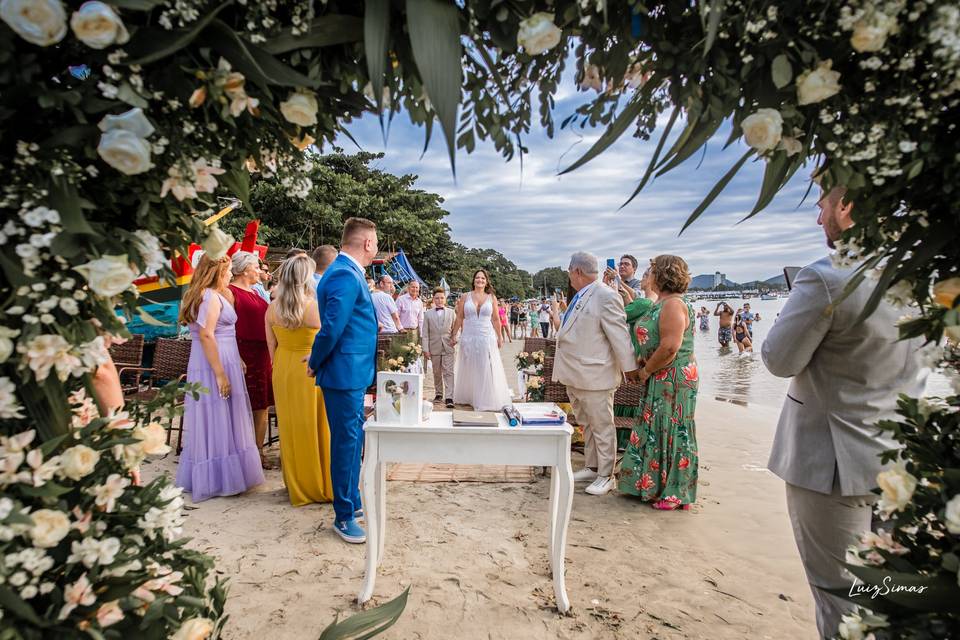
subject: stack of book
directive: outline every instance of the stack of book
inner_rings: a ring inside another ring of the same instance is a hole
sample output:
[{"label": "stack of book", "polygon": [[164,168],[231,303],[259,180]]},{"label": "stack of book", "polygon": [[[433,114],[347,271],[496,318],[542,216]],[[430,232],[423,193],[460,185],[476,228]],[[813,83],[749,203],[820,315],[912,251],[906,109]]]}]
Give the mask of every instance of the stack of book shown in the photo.
[{"label": "stack of book", "polygon": [[514,410],[519,414],[520,418],[521,424],[526,425],[557,426],[562,425],[566,422],[567,415],[555,403],[518,403],[513,405]]}]

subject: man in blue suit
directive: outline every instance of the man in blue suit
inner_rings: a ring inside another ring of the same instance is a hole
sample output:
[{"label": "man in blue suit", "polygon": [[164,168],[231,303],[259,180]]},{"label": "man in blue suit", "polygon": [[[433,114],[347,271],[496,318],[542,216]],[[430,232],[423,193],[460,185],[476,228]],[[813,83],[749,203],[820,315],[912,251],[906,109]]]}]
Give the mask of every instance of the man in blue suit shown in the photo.
[{"label": "man in blue suit", "polygon": [[335,530],[346,542],[365,543],[366,535],[355,519],[362,512],[359,485],[364,416],[364,393],[375,377],[375,358],[378,326],[370,294],[365,281],[365,268],[371,264],[378,250],[376,226],[371,220],[353,217],[345,222],[339,255],[328,268],[317,287],[317,297],[322,327],[316,336],[308,364],[308,373],[323,390],[331,439],[331,472],[334,496]]}]

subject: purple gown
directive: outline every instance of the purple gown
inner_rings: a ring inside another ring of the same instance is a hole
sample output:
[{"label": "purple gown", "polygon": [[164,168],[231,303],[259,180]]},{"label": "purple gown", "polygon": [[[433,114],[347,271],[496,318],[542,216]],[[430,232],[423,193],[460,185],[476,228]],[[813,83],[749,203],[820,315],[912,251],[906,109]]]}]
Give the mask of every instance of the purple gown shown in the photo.
[{"label": "purple gown", "polygon": [[242,493],[265,480],[257,447],[254,442],[253,420],[235,335],[236,311],[221,295],[221,310],[215,331],[219,356],[231,386],[230,399],[221,399],[215,374],[204,353],[199,336],[200,328],[204,327],[211,297],[219,294],[207,288],[197,314],[197,320],[189,325],[192,343],[186,382],[198,382],[210,391],[196,400],[186,397],[184,418],[185,443],[177,470],[176,485],[191,493],[194,503],[216,496],[226,496]]}]

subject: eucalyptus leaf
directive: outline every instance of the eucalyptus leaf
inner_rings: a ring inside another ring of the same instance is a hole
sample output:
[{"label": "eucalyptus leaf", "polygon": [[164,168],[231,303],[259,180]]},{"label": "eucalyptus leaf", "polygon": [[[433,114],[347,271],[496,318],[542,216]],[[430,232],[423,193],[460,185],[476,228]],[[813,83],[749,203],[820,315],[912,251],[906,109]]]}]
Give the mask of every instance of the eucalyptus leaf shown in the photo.
[{"label": "eucalyptus leaf", "polygon": [[644,106],[644,100],[633,100],[618,114],[616,118],[591,147],[588,151],[572,164],[561,171],[560,175],[568,173],[582,166],[603,152],[625,132],[640,114]]},{"label": "eucalyptus leaf", "polygon": [[750,149],[739,160],[716,184],[707,195],[704,199],[690,215],[684,224],[680,232],[682,234],[706,209],[716,198],[740,169],[745,162],[755,153],[755,149]]},{"label": "eucalyptus leaf", "polygon": [[[364,14],[364,45],[368,74],[378,111],[382,111],[382,97],[386,64],[390,24],[390,0],[366,0]],[[381,127],[383,130],[383,122],[381,118]]]},{"label": "eucalyptus leaf", "polygon": [[779,89],[786,87],[791,81],[793,77],[793,72],[792,67],[786,54],[780,54],[773,59],[771,67],[772,79],[775,86]]},{"label": "eucalyptus leaf", "polygon": [[711,0],[709,5],[710,9],[708,17],[706,38],[704,48],[704,56],[709,52],[716,39],[725,4],[724,0]]},{"label": "eucalyptus leaf", "polygon": [[61,176],[53,179],[49,190],[48,205],[51,209],[55,209],[60,215],[62,225],[65,231],[75,234],[97,235],[93,229],[86,220],[82,212],[80,199],[76,187]]},{"label": "eucalyptus leaf", "polygon": [[144,11],[148,11],[165,3],[165,0],[110,0],[110,5],[111,5],[117,8]]},{"label": "eucalyptus leaf", "polygon": [[769,205],[781,186],[786,175],[792,164],[789,159],[785,151],[778,151],[767,161],[760,193],[757,201],[751,212],[740,221],[740,223],[754,216],[767,206]]},{"label": "eucalyptus leaf", "polygon": [[15,592],[5,585],[0,585],[0,605],[2,605],[2,609],[17,618],[28,621],[31,624],[41,628],[49,626],[47,622],[36,615],[32,607],[23,601]]},{"label": "eucalyptus leaf", "polygon": [[220,53],[234,66],[241,70],[246,76],[265,89],[270,85],[275,85],[295,88],[300,87],[308,87],[315,88],[323,84],[322,80],[309,78],[285,64],[262,49],[240,37],[230,26],[220,20],[214,20],[209,25],[207,42]]},{"label": "eucalyptus leaf", "polygon": [[455,174],[456,135],[457,112],[460,104],[462,74],[459,14],[456,6],[443,0],[407,0],[407,23],[413,55],[423,83],[446,138],[452,170]]},{"label": "eucalyptus leaf", "polygon": [[712,137],[719,127],[722,122],[718,117],[714,119],[705,121],[699,121],[688,137],[670,161],[666,163],[657,171],[656,175],[660,176],[681,164],[702,146]]},{"label": "eucalyptus leaf", "polygon": [[287,29],[263,44],[263,49],[270,54],[280,54],[299,49],[322,47],[362,41],[363,37],[363,20],[355,16],[335,14],[328,14],[315,18],[312,22],[309,30],[305,33],[293,36],[292,29]]},{"label": "eucalyptus leaf", "polygon": [[319,640],[366,640],[385,631],[398,620],[405,608],[410,588],[408,586],[399,596],[384,604],[354,615],[342,621],[336,620],[327,627],[321,634]]},{"label": "eucalyptus leaf", "polygon": [[655,149],[654,153],[640,182],[630,197],[621,205],[621,209],[626,206],[637,196],[647,183],[653,172],[667,138],[673,127],[681,111],[680,107],[676,106],[673,111]]}]

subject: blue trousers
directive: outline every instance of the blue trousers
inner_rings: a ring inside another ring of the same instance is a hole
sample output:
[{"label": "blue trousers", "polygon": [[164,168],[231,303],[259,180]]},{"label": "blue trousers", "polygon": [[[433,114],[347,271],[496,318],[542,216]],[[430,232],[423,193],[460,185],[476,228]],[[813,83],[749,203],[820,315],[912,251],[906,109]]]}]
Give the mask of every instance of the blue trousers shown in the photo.
[{"label": "blue trousers", "polygon": [[333,504],[337,521],[348,521],[353,519],[355,511],[362,507],[359,487],[361,455],[363,445],[364,401],[365,389],[347,390],[322,388],[330,431],[331,473],[333,488]]}]

